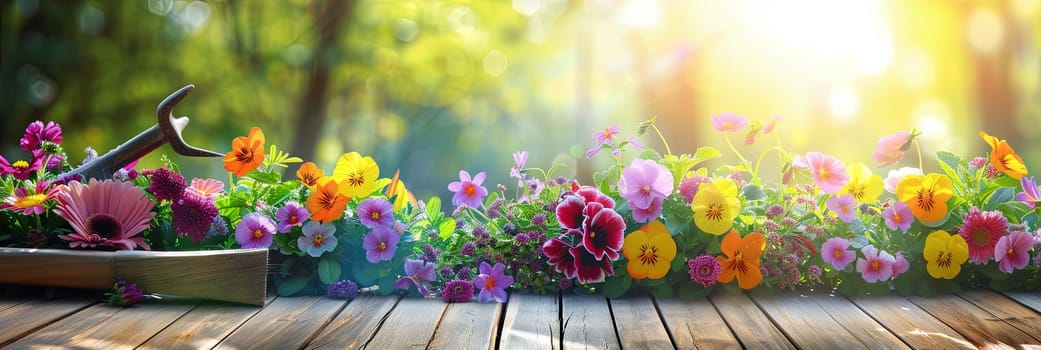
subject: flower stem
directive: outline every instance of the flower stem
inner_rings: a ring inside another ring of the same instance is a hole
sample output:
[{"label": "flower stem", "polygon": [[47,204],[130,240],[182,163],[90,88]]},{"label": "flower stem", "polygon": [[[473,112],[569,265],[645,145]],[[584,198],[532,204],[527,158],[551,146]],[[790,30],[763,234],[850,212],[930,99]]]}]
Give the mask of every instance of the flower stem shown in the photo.
[{"label": "flower stem", "polygon": [[672,154],[671,150],[662,132],[657,128],[656,124],[651,124],[655,131],[658,135],[664,146],[666,148],[667,154],[671,156]]},{"label": "flower stem", "polygon": [[735,154],[739,158],[742,163],[742,164],[747,166],[749,162],[743,156],[736,148],[733,144],[729,137],[729,132],[724,132],[724,138],[727,144]]},{"label": "flower stem", "polygon": [[920,145],[917,139],[915,139],[914,142],[915,147],[917,152],[919,164],[919,169],[923,171],[924,173],[923,160]]}]

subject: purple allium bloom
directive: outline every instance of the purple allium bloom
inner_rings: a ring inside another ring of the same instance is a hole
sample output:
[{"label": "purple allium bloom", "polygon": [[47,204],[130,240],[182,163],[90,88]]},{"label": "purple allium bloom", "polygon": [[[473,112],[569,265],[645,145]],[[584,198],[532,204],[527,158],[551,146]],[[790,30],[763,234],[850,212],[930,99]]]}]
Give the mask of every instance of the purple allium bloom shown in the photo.
[{"label": "purple allium bloom", "polygon": [[767,208],[765,212],[766,217],[772,219],[782,215],[786,212],[785,211],[784,207],[780,205],[774,204]]},{"label": "purple allium bloom", "polygon": [[460,255],[465,256],[471,256],[475,254],[476,252],[476,247],[474,243],[470,241],[466,241],[460,249]]},{"label": "purple allium bloom", "polygon": [[[815,282],[820,283],[823,275],[823,269],[818,265],[811,265],[807,267],[807,272],[810,280]],[[894,277],[895,279],[895,274]]]},{"label": "purple allium bloom", "polygon": [[694,259],[688,260],[689,273],[691,277],[691,279],[699,283],[704,287],[707,287],[715,284],[722,270],[720,262],[713,256],[706,254],[701,254]]},{"label": "purple allium bloom", "polygon": [[502,206],[506,203],[505,199],[501,198],[497,198],[493,200],[486,210],[485,212],[486,216],[490,219],[494,219],[502,217]]},{"label": "purple allium bloom", "polygon": [[832,265],[837,270],[842,270],[850,263],[856,259],[856,254],[852,251],[847,250],[850,244],[848,240],[838,237],[834,237],[827,240],[821,247],[821,254],[823,261]]},{"label": "purple allium bloom", "polygon": [[886,225],[892,230],[896,230],[898,229],[905,232],[909,229],[914,220],[914,218],[909,206],[903,202],[897,201],[890,205],[885,209],[884,209],[882,214]]},{"label": "purple allium bloom", "polygon": [[532,216],[531,220],[531,224],[535,226],[537,226],[544,227],[546,223],[547,218],[545,214],[541,213],[539,213]]},{"label": "purple allium bloom", "polygon": [[482,186],[486,176],[485,172],[481,172],[475,175],[472,179],[469,173],[463,169],[459,171],[460,181],[453,182],[448,185],[448,189],[455,193],[453,197],[452,204],[458,206],[465,205],[471,208],[480,208],[483,200],[488,194],[487,189]]},{"label": "purple allium bloom", "polygon": [[1017,194],[1015,199],[1021,202],[1028,204],[1032,209],[1036,208],[1037,203],[1041,201],[1041,188],[1039,188],[1033,176],[1023,176],[1021,179],[1021,185],[1023,192]]},{"label": "purple allium bloom", "polygon": [[371,263],[377,263],[381,261],[388,261],[392,259],[396,251],[396,246],[401,237],[391,228],[384,226],[378,226],[370,231],[363,239],[363,247],[366,251],[366,259]]},{"label": "purple allium bloom", "polygon": [[666,167],[652,160],[634,159],[629,166],[623,170],[618,185],[618,189],[621,196],[630,202],[630,206],[634,208],[649,209],[653,203],[654,199],[664,199],[673,191],[673,176]]},{"label": "purple allium bloom", "polygon": [[453,280],[446,283],[444,288],[442,291],[442,297],[445,302],[468,302],[472,300],[474,293],[474,286],[469,280]]},{"label": "purple allium bloom", "polygon": [[206,239],[207,233],[212,225],[214,218],[218,216],[218,212],[212,198],[202,196],[185,190],[182,195],[171,203],[172,224],[180,236],[187,235],[193,242],[198,243]]},{"label": "purple allium bloom", "polygon": [[266,248],[271,245],[276,228],[274,222],[268,217],[258,213],[251,213],[244,216],[236,228],[235,234],[237,242],[244,248]]},{"label": "purple allium bloom", "polygon": [[510,176],[521,180],[524,176],[520,173],[525,167],[529,154],[527,151],[519,151],[513,153],[515,164],[511,169]]},{"label": "purple allium bloom", "polygon": [[895,279],[900,275],[908,271],[910,266],[909,262],[908,262],[900,252],[897,252],[894,257],[895,261],[892,265],[892,278]]},{"label": "purple allium bloom", "polygon": [[1028,263],[1030,258],[1029,251],[1033,245],[1033,237],[1029,234],[1021,231],[1017,231],[1001,237],[995,246],[995,259],[999,264],[999,270],[1006,273],[1011,273],[1015,270],[1024,268]]},{"label": "purple allium bloom", "polygon": [[138,302],[143,299],[143,292],[137,287],[135,283],[128,283],[121,277],[117,277],[115,284],[113,286],[112,292],[106,293],[109,298],[107,302],[112,305],[117,306],[130,306]]},{"label": "purple allium bloom", "polygon": [[780,224],[785,227],[792,227],[796,225],[797,221],[793,218],[789,217],[786,217],[781,220]]},{"label": "purple allium bloom", "polygon": [[680,184],[678,191],[686,200],[687,203],[690,204],[697,193],[701,184],[703,183],[712,182],[711,178],[703,176],[691,176],[683,179]]},{"label": "purple allium bloom", "polygon": [[454,272],[452,268],[445,266],[447,267],[443,267],[438,270],[438,276],[439,276],[446,279],[451,277],[454,276]]},{"label": "purple allium bloom", "polygon": [[349,301],[355,299],[359,290],[359,286],[354,281],[348,280],[340,280],[329,285],[327,292],[327,297],[334,299],[345,299]]},{"label": "purple allium bloom", "polygon": [[181,174],[170,170],[165,167],[156,169],[152,172],[151,183],[147,189],[155,196],[157,200],[173,200],[179,197],[187,186],[185,179]]},{"label": "purple allium bloom", "polygon": [[285,205],[276,212],[276,218],[278,222],[277,226],[278,232],[283,233],[289,232],[293,227],[300,226],[311,217],[310,216],[309,212],[296,201],[288,201]]},{"label": "purple allium bloom", "polygon": [[45,125],[40,121],[34,121],[28,125],[23,136],[20,140],[20,146],[23,151],[33,151],[39,149],[42,142],[46,141],[58,144],[62,143],[62,131],[60,125],[54,122],[49,122]]},{"label": "purple allium bloom", "polygon": [[529,234],[525,233],[517,233],[514,237],[514,243],[517,245],[524,245],[530,242],[531,241],[531,237]]},{"label": "purple allium bloom", "polygon": [[465,279],[467,280],[471,278],[472,270],[469,266],[464,266],[459,268],[456,272],[456,277],[459,279]]},{"label": "purple allium bloom", "polygon": [[836,213],[841,220],[846,223],[851,223],[856,217],[856,200],[853,196],[846,194],[848,195],[832,195],[826,202],[828,209]]},{"label": "purple allium bloom", "polygon": [[505,303],[508,298],[505,289],[514,283],[514,277],[503,274],[505,267],[502,263],[496,263],[494,268],[485,262],[482,262],[479,267],[480,274],[474,278],[473,283],[474,287],[481,289],[477,300],[484,302],[494,300],[500,303]]},{"label": "purple allium bloom", "polygon": [[395,222],[392,203],[383,198],[377,197],[371,197],[361,202],[357,208],[357,215],[362,224],[370,228],[374,228],[378,226],[390,226]]},{"label": "purple allium bloom", "polygon": [[225,219],[219,215],[214,217],[214,218],[208,231],[207,230],[206,238],[210,238],[218,236],[224,236],[228,234],[228,225]]},{"label": "purple allium bloom", "polygon": [[441,254],[441,250],[436,248],[429,244],[424,244],[423,248],[423,252],[420,258],[425,261],[433,263],[436,263],[440,254]]},{"label": "purple allium bloom", "polygon": [[325,252],[330,252],[336,247],[338,242],[335,236],[336,227],[331,223],[322,223],[315,221],[310,221],[302,227],[303,235],[297,239],[298,247],[301,251],[307,252],[311,257],[319,257]]},{"label": "purple allium bloom", "polygon": [[430,284],[436,277],[435,272],[436,267],[434,263],[429,263],[422,260],[406,259],[404,265],[405,276],[397,280],[394,284],[394,288],[406,290],[413,284],[417,286],[419,292],[424,296],[429,294]]},{"label": "purple allium bloom", "polygon": [[879,282],[889,280],[893,273],[893,265],[895,262],[895,258],[887,252],[879,250],[873,246],[869,245],[861,249],[864,257],[857,260],[856,267],[857,272],[861,273],[864,280],[869,283]]}]

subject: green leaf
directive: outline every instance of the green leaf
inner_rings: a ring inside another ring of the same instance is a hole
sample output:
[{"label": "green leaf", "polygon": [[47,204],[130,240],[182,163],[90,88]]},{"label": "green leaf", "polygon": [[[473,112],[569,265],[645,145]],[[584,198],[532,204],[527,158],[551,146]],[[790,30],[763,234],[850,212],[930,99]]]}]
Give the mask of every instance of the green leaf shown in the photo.
[{"label": "green leaf", "polygon": [[438,228],[438,234],[439,238],[444,239],[451,237],[455,230],[456,226],[456,221],[453,219],[446,219],[441,221]]},{"label": "green leaf", "polygon": [[711,287],[706,288],[696,284],[692,282],[688,283],[684,283],[678,290],[678,297],[683,300],[693,300],[704,299],[715,289]]},{"label": "green leaf", "polygon": [[341,267],[338,261],[335,258],[327,257],[320,260],[318,266],[318,272],[320,281],[324,284],[331,284],[339,280],[341,273]]},{"label": "green leaf", "polygon": [[649,148],[643,150],[640,154],[638,158],[648,160],[653,160],[658,161],[662,159],[658,152],[653,149]]},{"label": "green leaf", "polygon": [[441,201],[438,196],[434,196],[429,199],[426,204],[425,211],[429,220],[433,222],[439,221],[442,215],[441,212]]},{"label": "green leaf", "polygon": [[310,277],[297,276],[286,280],[279,284],[278,289],[278,294],[281,296],[291,296],[295,295],[304,289],[308,284],[310,280]]},{"label": "green leaf", "polygon": [[253,170],[247,174],[247,177],[251,178],[261,183],[272,185],[280,184],[281,180],[281,176],[280,172],[276,171],[268,172],[264,172],[257,170]]},{"label": "green leaf", "polygon": [[1011,201],[1014,197],[1014,193],[1013,189],[1006,187],[1000,187],[995,190],[990,196],[986,204],[983,209],[986,210],[992,210],[996,208],[998,204],[1005,203]]},{"label": "green leaf", "polygon": [[607,279],[603,285],[603,290],[605,297],[614,299],[624,296],[627,291],[631,288],[633,281],[631,277],[624,273]]},{"label": "green leaf", "polygon": [[671,298],[673,295],[673,288],[667,283],[663,283],[661,284],[650,288],[649,292],[656,298],[664,299],[665,298]]},{"label": "green leaf", "polygon": [[748,200],[758,200],[766,198],[766,194],[765,193],[760,186],[756,185],[747,185],[742,188],[741,195]]},{"label": "green leaf", "polygon": [[380,295],[387,295],[391,294],[394,290],[393,284],[398,279],[394,276],[384,276],[378,280],[378,291]]},{"label": "green leaf", "polygon": [[[948,151],[937,151],[937,159],[939,160],[940,164],[945,165],[951,169],[967,168],[967,164],[966,160],[959,155],[953,153]],[[958,175],[951,173],[947,174],[952,177],[956,177]]]}]

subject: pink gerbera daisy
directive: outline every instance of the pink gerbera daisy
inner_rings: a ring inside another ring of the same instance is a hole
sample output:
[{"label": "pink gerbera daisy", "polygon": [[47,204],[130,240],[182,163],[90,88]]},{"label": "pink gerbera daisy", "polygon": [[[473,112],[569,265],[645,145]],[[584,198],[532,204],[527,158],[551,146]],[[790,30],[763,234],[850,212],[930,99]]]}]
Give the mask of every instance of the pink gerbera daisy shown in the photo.
[{"label": "pink gerbera daisy", "polygon": [[134,237],[147,228],[155,214],[152,210],[154,204],[140,188],[130,183],[110,180],[100,181],[91,179],[87,185],[75,181],[62,187],[56,198],[58,203],[54,211],[69,222],[76,232],[58,237],[69,242],[71,248],[104,246],[122,250],[132,250],[139,246],[145,249],[150,249],[142,237]]},{"label": "pink gerbera daisy", "polygon": [[1000,238],[1005,235],[1008,228],[1008,223],[1004,216],[998,211],[991,211],[981,212],[978,208],[974,207],[965,215],[964,223],[958,234],[967,242],[969,251],[969,260],[975,264],[985,264],[989,261],[994,258],[995,246]]}]

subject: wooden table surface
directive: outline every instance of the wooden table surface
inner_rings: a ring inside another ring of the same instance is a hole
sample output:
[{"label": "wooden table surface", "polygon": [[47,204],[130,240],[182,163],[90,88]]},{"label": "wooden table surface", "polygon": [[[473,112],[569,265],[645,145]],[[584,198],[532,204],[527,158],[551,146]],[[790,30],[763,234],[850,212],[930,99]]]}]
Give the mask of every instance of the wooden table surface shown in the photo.
[{"label": "wooden table surface", "polygon": [[928,298],[895,296],[853,297],[788,294],[764,297],[721,291],[704,300],[688,301],[640,296],[611,300],[598,296],[512,294],[508,303],[445,303],[440,300],[405,296],[362,295],[350,302],[319,297],[270,297],[265,308],[183,299],[151,300],[129,308],[112,307],[81,295],[48,300],[36,297],[0,297],[0,346],[12,349],[195,349],[206,348],[233,349],[361,348],[378,349],[631,349],[886,349],[1041,348],[1041,293],[974,291]]}]

